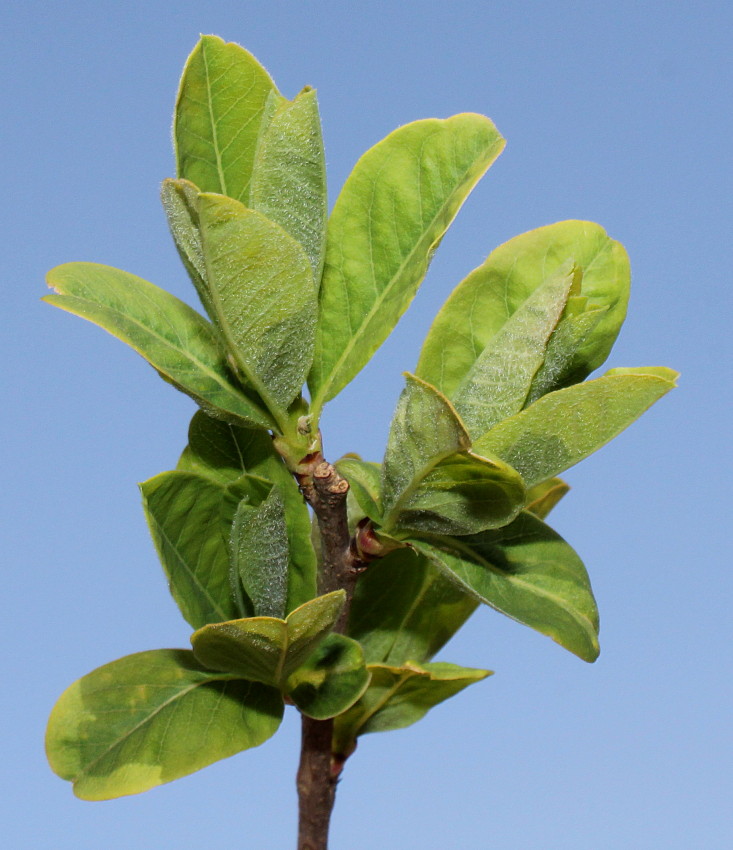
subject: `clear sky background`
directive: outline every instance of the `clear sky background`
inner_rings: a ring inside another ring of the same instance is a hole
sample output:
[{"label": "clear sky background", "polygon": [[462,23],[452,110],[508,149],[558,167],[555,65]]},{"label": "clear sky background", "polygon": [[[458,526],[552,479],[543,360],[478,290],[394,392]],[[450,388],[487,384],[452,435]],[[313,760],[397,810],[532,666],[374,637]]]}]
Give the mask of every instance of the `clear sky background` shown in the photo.
[{"label": "clear sky background", "polygon": [[473,110],[490,115],[508,141],[506,150],[467,202],[440,249],[415,303],[373,362],[328,410],[322,426],[330,458],[350,450],[379,461],[403,369],[412,369],[431,318],[455,285],[497,245],[522,231],[567,218],[595,219],[628,247],[634,271],[630,315],[607,366],[669,365],[682,371],[681,385],[606,449],[566,474],[574,489],[551,518],[589,567],[602,614],[602,655],[591,667],[530,630],[483,609],[439,657],[456,663],[494,669],[496,675],[439,707],[411,729],[364,737],[339,789],[332,839],[333,850],[484,850],[723,850],[732,846],[733,757],[731,663],[733,585],[730,556],[731,280],[731,5],[727,2],[327,2],[107,2],[31,0],[2,12],[2,160],[4,164],[2,362],[3,548],[1,829],[8,850],[189,850],[206,846],[272,850],[294,847],[299,726],[291,710],[278,736],[262,746],[141,796],[103,803],[81,802],[45,765],[44,724],[55,699],[72,680],[117,657],[145,649],[188,645],[189,630],[170,598],[145,525],[136,483],[175,465],[194,408],[125,346],[87,323],[40,303],[46,269],[71,259],[101,262],[130,270],[194,303],[195,298],[172,245],[158,198],[159,182],[174,172],[169,126],[179,73],[200,31],[241,42],[265,64],[288,97],[308,83],[319,88],[333,201],[357,156],[397,126],[416,119]]}]

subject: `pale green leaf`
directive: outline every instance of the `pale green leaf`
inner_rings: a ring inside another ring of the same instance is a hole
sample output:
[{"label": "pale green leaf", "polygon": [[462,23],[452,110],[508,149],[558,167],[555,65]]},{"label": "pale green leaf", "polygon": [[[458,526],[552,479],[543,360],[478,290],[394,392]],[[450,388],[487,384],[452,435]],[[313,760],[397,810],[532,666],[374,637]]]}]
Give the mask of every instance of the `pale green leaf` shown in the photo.
[{"label": "pale green leaf", "polygon": [[409,541],[414,547],[475,598],[502,613],[548,636],[584,660],[593,662],[598,655],[598,614],[585,567],[575,552],[559,535],[530,513],[524,511],[511,525],[501,529],[461,538],[431,536]]},{"label": "pale green leaf", "polygon": [[144,507],[150,530],[168,580],[171,592],[185,619],[195,628],[214,622],[231,619],[252,612],[239,608],[230,583],[229,538],[238,504],[245,498],[257,505],[266,497],[270,488],[270,483],[253,476],[242,476],[230,486],[191,472],[165,472],[141,484]]},{"label": "pale green leaf", "polygon": [[506,524],[512,520],[523,506],[525,494],[522,481],[515,471],[502,462],[468,452],[469,440],[466,430],[449,401],[430,385],[408,374],[406,387],[399,400],[391,426],[383,468],[382,487],[385,531],[404,529],[428,530],[438,533],[463,534]]},{"label": "pale green leaf", "polygon": [[368,667],[371,677],[369,687],[359,701],[335,720],[333,750],[338,756],[347,757],[354,751],[357,737],[365,733],[394,730],[406,727],[418,721],[433,707],[458,693],[466,687],[491,675],[490,671],[461,667],[447,663],[436,662],[421,665],[410,663],[400,667],[375,664]]},{"label": "pale green leaf", "polygon": [[252,55],[239,45],[225,42],[217,36],[204,35],[188,58],[180,84],[175,111],[173,132],[178,176],[194,183],[201,191],[219,193],[248,204],[254,159],[260,135],[268,120],[268,105],[286,101],[278,93],[268,73]]},{"label": "pale green leaf", "polygon": [[335,466],[340,475],[348,480],[350,486],[350,490],[364,515],[376,522],[381,522],[381,495],[380,491],[381,465],[377,463],[364,461],[354,456],[345,456],[336,462]]},{"label": "pale green leaf", "polygon": [[424,557],[412,549],[401,548],[370,564],[357,583],[348,622],[348,633],[360,642],[368,662],[400,665],[409,660],[423,662],[433,657],[466,621],[479,603]]},{"label": "pale green leaf", "polygon": [[314,285],[309,261],[302,247],[279,226],[257,212],[246,208],[236,201],[219,195],[204,194],[199,197],[199,212],[207,275],[214,311],[231,352],[246,379],[258,392],[282,427],[287,408],[299,393],[312,361],[317,309]]},{"label": "pale green leaf", "polygon": [[544,521],[550,512],[567,493],[570,489],[569,485],[556,476],[545,481],[539,483],[528,489],[527,494],[525,509]]},{"label": "pale green leaf", "polygon": [[431,256],[467,195],[501,151],[505,142],[489,119],[475,114],[461,114],[445,120],[431,119],[415,122],[399,128],[362,156],[343,187],[328,222],[326,256],[320,295],[320,320],[315,359],[309,381],[315,412],[349,383],[388,336],[414,296],[426,272]]},{"label": "pale green leaf", "polygon": [[75,795],[85,800],[103,800],[138,793],[189,774],[214,762],[263,743],[277,731],[283,714],[283,700],[276,690],[257,683],[234,680],[232,676],[204,669],[189,650],[155,650],[131,655],[101,667],[74,683],[63,693],[51,713],[46,736],[46,750],[52,769],[61,777],[73,782]]},{"label": "pale green leaf", "polygon": [[617,369],[599,378],[545,395],[526,409],[498,424],[474,443],[474,451],[492,453],[516,469],[529,487],[554,476],[569,468],[603,446],[636,420],[643,412],[675,386],[676,371],[659,367]]},{"label": "pale green leaf", "polygon": [[289,556],[284,504],[277,486],[273,486],[267,498],[259,505],[253,506],[249,500],[244,500],[235,513],[231,534],[232,579],[239,580],[246,595],[251,600],[255,616],[282,618],[286,615]]},{"label": "pale green leaf", "polygon": [[213,326],[189,306],[163,290],[127,272],[94,263],[70,263],[53,268],[47,275],[47,283],[57,294],[46,296],[45,301],[97,324],[136,350],[169,382],[188,395],[213,415],[234,420],[249,427],[273,428],[273,420],[260,402],[251,400],[242,388],[237,386]]},{"label": "pale green leaf", "polygon": [[208,625],[193,633],[191,640],[194,652],[199,661],[212,669],[225,671],[244,678],[283,688],[289,676],[302,665],[331,631],[338,619],[344,604],[345,593],[341,590],[315,598],[290,613],[287,618],[255,617]]},{"label": "pale green leaf", "polygon": [[[577,345],[569,361],[563,361],[561,370],[554,376],[552,390],[567,382],[580,381],[605,361],[624,319],[628,300],[630,275],[628,258],[622,245],[611,239],[599,225],[583,221],[564,221],[525,233],[500,246],[456,288],[437,316],[424,343],[416,373],[451,398],[479,355],[512,314],[520,307],[538,286],[571,258],[582,274],[581,295],[586,298],[584,311],[604,310],[603,314],[580,322],[580,327],[561,332],[573,338]],[[567,352],[568,339],[559,349]]]},{"label": "pale green leaf", "polygon": [[293,477],[274,448],[271,438],[265,432],[235,427],[198,412],[192,419],[189,430],[189,443],[179,462],[178,468],[209,476],[229,485],[244,473],[250,473],[269,480],[277,486],[284,502],[289,547],[288,592],[287,610],[291,611],[316,595],[316,561],[311,539],[311,523],[308,509]]},{"label": "pale green leaf", "polygon": [[495,424],[522,409],[529,394],[536,374],[545,361],[546,348],[564,310],[576,273],[571,263],[567,263],[541,284],[507,320],[478,356],[455,392],[453,402],[469,433],[474,438],[484,433]]},{"label": "pale green leaf", "polygon": [[303,714],[316,719],[323,720],[336,716],[349,708],[364,692],[368,685],[370,676],[365,665],[363,651],[356,641],[339,634],[331,634],[323,640],[312,655],[288,678],[285,688],[287,695]]},{"label": "pale green leaf", "polygon": [[281,101],[261,134],[254,164],[249,206],[258,210],[277,223],[303,246],[311,264],[316,289],[320,281],[323,263],[327,207],[325,160],[316,91],[307,87],[292,101]]}]

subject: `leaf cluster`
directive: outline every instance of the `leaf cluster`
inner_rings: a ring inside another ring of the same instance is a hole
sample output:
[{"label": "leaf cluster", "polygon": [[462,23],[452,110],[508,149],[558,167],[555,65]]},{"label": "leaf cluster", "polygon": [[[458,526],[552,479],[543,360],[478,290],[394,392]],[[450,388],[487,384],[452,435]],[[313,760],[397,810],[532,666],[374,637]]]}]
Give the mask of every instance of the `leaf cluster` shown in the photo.
[{"label": "leaf cluster", "polygon": [[348,516],[353,549],[368,568],[357,584],[345,634],[338,624],[347,600],[344,590],[319,594],[320,548],[299,484],[322,452],[319,422],[323,407],[355,377],[398,323],[426,274],[433,252],[473,187],[501,152],[505,142],[490,120],[474,113],[419,121],[401,127],[360,157],[328,216],[323,145],[316,92],[307,86],[292,101],[284,97],[258,61],[240,46],[204,35],[187,61],[176,104],[174,126],[177,178],[164,181],[161,198],[175,244],[202,304],[201,314],[152,284],[124,271],[89,263],[67,263],[49,272],[50,303],[95,323],[133,347],[168,382],[198,403],[178,466],[141,484],[145,514],[174,599],[193,630],[190,650],[154,650],[122,658],[83,677],[62,695],[48,722],[47,747],[52,768],[88,800],[140,792],[263,742],[276,732],[286,704],[315,719],[334,718],[334,754],[346,759],[363,733],[402,728],[489,672],[431,660],[481,603],[544,634],[587,662],[598,657],[598,614],[585,566],[570,545],[544,522],[568,488],[558,475],[614,438],[674,385],[675,373],[664,368],[617,368],[586,381],[605,362],[625,317],[630,278],[627,254],[598,224],[563,221],[519,236],[496,249],[460,283],[436,317],[396,406],[382,463],[347,455],[335,465],[349,485]]}]

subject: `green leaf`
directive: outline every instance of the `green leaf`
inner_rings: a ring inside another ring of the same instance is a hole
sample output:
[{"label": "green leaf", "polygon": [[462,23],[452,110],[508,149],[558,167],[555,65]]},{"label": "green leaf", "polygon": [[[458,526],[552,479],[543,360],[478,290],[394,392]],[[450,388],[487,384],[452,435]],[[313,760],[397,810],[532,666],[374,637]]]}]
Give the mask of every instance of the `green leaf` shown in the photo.
[{"label": "green leaf", "polygon": [[348,709],[366,690],[370,677],[364,662],[363,651],[356,641],[338,634],[331,634],[324,639],[314,652],[288,679],[286,686],[287,694],[300,711],[310,717],[321,720],[329,719]]},{"label": "green leaf", "polygon": [[260,211],[278,224],[303,246],[310,261],[317,289],[320,280],[323,263],[327,209],[325,159],[316,91],[307,87],[292,102],[279,99],[279,104],[261,135],[254,165],[249,206]]},{"label": "green leaf", "polygon": [[250,680],[257,681],[284,689],[289,676],[302,665],[331,631],[339,618],[345,599],[345,591],[336,591],[309,601],[283,619],[264,617],[249,618],[208,625],[193,633],[191,640],[194,652],[199,661],[212,669],[225,671]]},{"label": "green leaf", "polygon": [[655,402],[675,386],[676,372],[669,369],[650,367],[635,369],[616,369],[599,378],[545,395],[526,409],[498,424],[474,443],[474,451],[492,453],[516,469],[529,487],[562,472],[603,446],[627,427]]},{"label": "green leaf", "polygon": [[507,320],[478,356],[455,392],[453,402],[471,437],[480,436],[495,424],[522,409],[532,388],[533,379],[544,362],[548,342],[562,315],[576,274],[572,264],[568,263],[541,284]]},{"label": "green leaf", "polygon": [[269,414],[237,387],[214,329],[211,324],[186,304],[163,290],[127,272],[94,263],[67,263],[51,270],[47,276],[48,285],[58,294],[46,296],[43,300],[97,324],[129,345],[146,359],[163,378],[191,397],[202,407],[217,417],[232,419],[248,427],[273,428],[273,421]]},{"label": "green leaf", "polygon": [[245,476],[228,486],[203,476],[187,472],[165,472],[141,484],[144,507],[150,530],[168,580],[171,592],[185,619],[195,628],[214,622],[229,620],[248,612],[239,609],[230,582],[229,539],[238,504],[245,497],[257,504],[268,495],[270,483],[252,476]]},{"label": "green leaf", "polygon": [[603,310],[603,314],[580,322],[581,328],[562,332],[582,342],[556,377],[552,388],[581,380],[605,361],[624,319],[628,300],[630,275],[628,258],[622,245],[611,239],[599,225],[582,221],[564,221],[523,234],[500,246],[456,288],[437,316],[424,343],[416,373],[451,398],[479,355],[510,317],[526,300],[538,286],[571,258],[582,273],[581,295],[587,298],[584,309],[588,311]]},{"label": "green leaf", "polygon": [[412,549],[401,548],[370,564],[357,583],[348,622],[348,633],[362,645],[367,661],[400,666],[410,659],[421,662],[431,659],[462,626],[477,607],[478,602],[424,557]]},{"label": "green leaf", "polygon": [[291,611],[316,596],[316,557],[311,541],[311,522],[308,509],[293,477],[274,448],[271,438],[263,432],[236,427],[209,417],[199,412],[192,419],[189,430],[189,443],[179,462],[178,469],[192,471],[212,477],[225,484],[230,484],[246,472],[267,479],[276,485],[284,501],[289,549],[288,590],[287,610]]},{"label": "green leaf", "polygon": [[255,155],[259,139],[273,106],[284,101],[267,72],[253,56],[237,44],[225,42],[217,36],[204,35],[188,58],[181,81],[176,105],[173,130],[178,176],[194,183],[203,191],[223,194],[248,204]]},{"label": "green leaf", "polygon": [[201,233],[213,306],[226,341],[242,373],[263,399],[282,428],[287,408],[299,393],[312,362],[317,309],[314,285],[309,261],[302,247],[279,226],[257,212],[246,208],[236,201],[220,195],[204,194],[198,197]]},{"label": "green leaf", "polygon": [[335,466],[339,473],[349,481],[350,491],[354,496],[363,514],[376,522],[380,522],[382,514],[380,502],[381,498],[380,489],[381,465],[377,463],[364,461],[354,456],[345,456],[336,462]]},{"label": "green leaf", "polygon": [[467,195],[502,150],[505,142],[489,119],[475,114],[461,114],[445,120],[429,119],[402,126],[362,156],[343,187],[328,222],[326,256],[321,291],[321,310],[315,359],[309,381],[314,409],[318,412],[323,403],[334,397],[363,367],[392,330],[414,296],[426,272],[430,258]]},{"label": "green leaf", "polygon": [[520,478],[507,464],[467,452],[470,442],[463,424],[448,400],[427,383],[407,374],[407,384],[399,400],[391,426],[383,467],[382,487],[385,531],[404,528],[463,534],[507,524],[517,515],[524,502],[525,492]]},{"label": "green leaf", "polygon": [[61,777],[73,782],[75,795],[85,800],[101,800],[139,793],[196,771],[214,762],[263,743],[277,731],[283,714],[283,701],[276,690],[259,684],[234,680],[228,675],[205,670],[188,650],[155,650],[127,656],[101,667],[74,683],[62,694],[50,716],[46,738],[46,750],[52,769]]},{"label": "green leaf", "polygon": [[459,539],[434,536],[408,541],[420,552],[475,598],[502,613],[548,636],[584,660],[591,662],[598,657],[598,614],[585,567],[575,552],[559,535],[530,513],[524,511],[511,525],[505,528]]},{"label": "green leaf", "polygon": [[285,616],[287,607],[288,561],[288,540],[286,528],[284,503],[277,487],[273,486],[271,492],[261,504],[254,506],[247,499],[242,501],[236,512],[232,527],[231,546],[233,578],[240,580],[244,591],[251,602],[256,616],[281,618]]},{"label": "green leaf", "polygon": [[447,663],[437,662],[420,666],[410,663],[400,667],[381,665],[369,665],[368,669],[371,674],[370,685],[359,701],[335,720],[333,750],[338,756],[347,757],[355,750],[357,736],[371,732],[387,731],[406,727],[418,721],[433,707],[458,693],[466,687],[491,675],[491,671],[461,667]]},{"label": "green leaf", "polygon": [[567,493],[570,489],[569,485],[557,476],[535,485],[527,491],[527,500],[525,509],[544,521],[550,512]]}]

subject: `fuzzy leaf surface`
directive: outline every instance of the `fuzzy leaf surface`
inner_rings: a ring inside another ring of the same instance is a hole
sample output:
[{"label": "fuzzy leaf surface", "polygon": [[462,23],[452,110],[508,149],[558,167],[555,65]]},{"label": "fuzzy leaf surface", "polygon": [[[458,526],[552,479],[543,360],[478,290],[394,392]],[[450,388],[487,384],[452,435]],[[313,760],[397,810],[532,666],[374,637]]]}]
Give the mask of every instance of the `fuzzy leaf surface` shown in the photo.
[{"label": "fuzzy leaf surface", "polygon": [[475,114],[461,114],[445,120],[429,119],[402,126],[364,154],[345,183],[328,222],[326,256],[320,295],[319,333],[309,385],[316,410],[343,389],[365,365],[392,330],[412,300],[426,272],[431,256],[471,189],[501,152],[505,142],[489,119]]},{"label": "fuzzy leaf surface", "polygon": [[598,614],[586,570],[577,554],[560,536],[532,514],[524,511],[512,524],[505,528],[463,538],[433,537],[409,541],[415,548],[475,598],[502,613],[548,636],[584,660],[591,662],[598,657]]},{"label": "fuzzy leaf surface", "polygon": [[180,84],[175,111],[173,131],[178,177],[191,181],[203,191],[219,193],[248,204],[254,161],[260,135],[269,118],[268,107],[286,100],[279,94],[269,74],[251,54],[239,45],[225,42],[217,36],[204,35],[188,58]]},{"label": "fuzzy leaf surface", "polygon": [[431,708],[457,694],[466,687],[491,675],[491,671],[463,667],[445,662],[435,662],[421,665],[410,663],[400,667],[375,664],[368,667],[371,677],[369,687],[359,701],[343,714],[336,718],[334,730],[334,753],[347,756],[354,751],[357,737],[363,734],[404,728],[420,720]]},{"label": "fuzzy leaf surface", "polygon": [[581,310],[602,311],[572,330],[565,329],[561,333],[574,341],[571,347],[567,338],[559,348],[572,356],[555,372],[551,389],[582,380],[605,361],[625,317],[629,293],[630,273],[628,258],[622,245],[611,239],[599,225],[583,221],[564,221],[525,233],[500,246],[456,288],[437,316],[426,338],[415,372],[451,398],[480,354],[509,318],[544,281],[571,258],[582,274],[581,295],[587,298]]},{"label": "fuzzy leaf surface", "polygon": [[356,641],[339,634],[330,634],[320,644],[309,658],[289,677],[285,687],[287,694],[301,712],[314,719],[325,720],[340,714],[351,706],[366,690],[370,677],[364,661],[363,650]]},{"label": "fuzzy leaf surface", "polygon": [[292,101],[280,100],[260,137],[254,164],[249,205],[277,223],[302,245],[309,259],[317,289],[320,280],[324,257],[327,204],[325,159],[316,91],[307,87]]},{"label": "fuzzy leaf surface", "polygon": [[345,591],[336,591],[307,602],[283,619],[268,617],[255,617],[208,625],[195,632],[191,638],[194,652],[199,661],[212,669],[225,671],[240,677],[285,689],[288,677],[303,664],[330,632],[338,619],[345,600]]},{"label": "fuzzy leaf surface", "polygon": [[676,372],[660,367],[643,367],[636,369],[614,369],[599,378],[545,395],[523,411],[501,422],[474,443],[474,451],[494,454],[517,470],[530,487],[562,472],[603,446],[636,420],[647,409],[675,386]]},{"label": "fuzzy leaf surface", "polygon": [[178,465],[179,470],[196,472],[213,478],[228,486],[246,472],[267,479],[277,486],[284,502],[289,553],[287,611],[291,611],[316,596],[316,557],[311,541],[311,523],[308,509],[293,477],[274,448],[271,437],[263,432],[241,428],[211,418],[200,412],[194,415],[189,427],[188,444],[182,455]]},{"label": "fuzzy leaf surface", "polygon": [[300,391],[312,362],[317,306],[310,263],[302,247],[279,226],[260,214],[227,197],[211,194],[199,195],[199,213],[206,268],[213,306],[226,341],[243,374],[267,404],[273,415],[283,417],[287,408]]},{"label": "fuzzy leaf surface", "polygon": [[484,433],[495,424],[522,409],[531,390],[535,376],[544,363],[547,346],[565,308],[576,275],[572,264],[564,264],[559,271],[540,284],[507,320],[481,352],[456,390],[453,402],[470,435],[474,438]]},{"label": "fuzzy leaf surface", "polygon": [[246,396],[236,384],[215,331],[211,324],[186,304],[163,290],[132,274],[110,267],[93,263],[68,263],[52,269],[47,276],[47,282],[56,294],[46,296],[43,300],[71,313],[95,323],[126,343],[144,357],[163,378],[191,397],[201,406],[219,417],[230,418],[248,427],[271,428],[274,422],[268,412]]},{"label": "fuzzy leaf surface", "polygon": [[127,656],[97,669],[73,684],[63,693],[53,709],[46,734],[46,750],[52,769],[61,777],[73,782],[75,795],[85,800],[103,800],[138,793],[189,774],[214,762],[263,743],[277,731],[283,714],[283,700],[276,690],[257,683],[234,680],[231,676],[202,668],[189,650],[155,650]]},{"label": "fuzzy leaf surface", "polygon": [[419,553],[403,547],[372,563],[357,583],[348,623],[348,633],[361,643],[368,662],[400,666],[410,659],[421,663],[432,658],[463,625],[479,604],[474,597],[460,588],[456,582]]},{"label": "fuzzy leaf surface", "polygon": [[237,507],[243,499],[256,504],[266,497],[270,489],[269,482],[250,476],[242,476],[230,486],[194,473],[176,471],[159,474],[141,485],[144,507],[150,530],[174,598],[185,619],[195,628],[240,616],[244,613],[238,606],[230,584],[229,538]]},{"label": "fuzzy leaf surface", "polygon": [[254,507],[249,500],[243,500],[235,513],[231,534],[232,578],[240,580],[244,592],[252,604],[255,616],[282,618],[287,614],[287,600],[289,551],[284,503],[277,487],[273,486],[266,499]]},{"label": "fuzzy leaf surface", "polygon": [[524,504],[524,486],[518,474],[505,463],[469,453],[470,439],[461,420],[448,400],[432,386],[408,374],[406,386],[400,398],[392,421],[383,465],[382,486],[385,530],[408,528],[455,534],[464,534],[509,523]]}]

